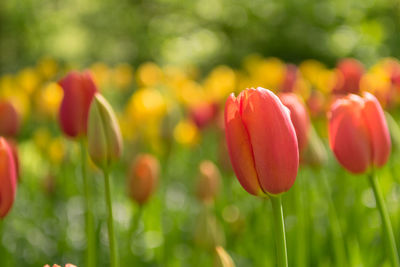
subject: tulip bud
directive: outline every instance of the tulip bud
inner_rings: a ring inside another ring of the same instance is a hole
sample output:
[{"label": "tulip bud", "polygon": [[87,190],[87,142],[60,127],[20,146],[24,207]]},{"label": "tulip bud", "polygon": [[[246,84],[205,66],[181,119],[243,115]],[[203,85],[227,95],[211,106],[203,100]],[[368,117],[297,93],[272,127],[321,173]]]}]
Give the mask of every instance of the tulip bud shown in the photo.
[{"label": "tulip bud", "polygon": [[293,64],[287,64],[286,67],[285,75],[282,83],[280,87],[280,90],[283,92],[293,92],[294,90],[295,84],[298,77],[299,76],[297,67]]},{"label": "tulip bud", "polygon": [[247,89],[243,91],[236,98],[233,94],[228,97],[225,107],[225,133],[230,157],[233,168],[239,181],[246,191],[254,195],[261,195],[265,193],[272,194],[279,194],[285,192],[291,188],[296,178],[299,161],[299,153],[296,133],[290,117],[290,112],[281,102],[277,96],[270,91],[259,87],[256,89]]},{"label": "tulip bud", "polygon": [[59,120],[62,131],[68,136],[73,138],[78,137],[85,136],[87,131],[87,123],[90,104],[97,90],[96,86],[89,71],[81,73],[74,71],[68,74],[68,75],[58,82],[63,89],[64,93],[59,112]]},{"label": "tulip bud", "polygon": [[342,60],[337,64],[336,73],[336,83],[333,89],[334,93],[342,94],[351,93],[355,93],[359,92],[359,87],[361,78],[364,72],[364,67],[359,61],[355,59],[348,58]]},{"label": "tulip bud", "polygon": [[296,95],[292,93],[283,93],[278,96],[282,102],[282,104],[286,106],[290,111],[290,117],[296,132],[300,155],[306,147],[308,143],[308,139],[310,127],[310,122],[308,113],[302,100]]},{"label": "tulip bud", "polygon": [[205,203],[209,203],[213,201],[217,194],[220,186],[220,173],[217,166],[211,161],[206,160],[200,163],[199,169],[199,173],[200,173],[198,181],[196,190],[197,196],[201,201]]},{"label": "tulip bud", "polygon": [[6,140],[2,137],[0,137],[0,219],[6,216],[10,210],[13,204],[15,198],[16,192],[16,186],[17,178],[15,165],[13,156],[12,151],[9,145]]},{"label": "tulip bud", "polygon": [[235,267],[235,265],[232,259],[228,253],[220,246],[216,246],[215,250],[214,267]]},{"label": "tulip bud", "polygon": [[148,200],[153,193],[158,183],[160,168],[158,160],[153,156],[149,154],[144,154],[136,157],[136,158],[131,167],[128,178],[128,185],[129,193],[130,197],[140,205],[144,205]]},{"label": "tulip bud", "polygon": [[12,139],[7,139],[7,142],[12,152],[13,157],[16,171],[17,179],[18,181],[20,178],[20,170],[19,157],[17,143]]},{"label": "tulip bud", "polygon": [[364,93],[362,97],[351,94],[346,97],[338,99],[334,102],[328,115],[329,123],[329,140],[330,146],[340,164],[349,171],[353,173],[364,173],[370,166],[381,167],[387,162],[391,148],[391,142],[388,128],[384,113],[377,99],[371,93]]},{"label": "tulip bud", "polygon": [[88,123],[88,151],[92,160],[98,167],[105,168],[114,160],[118,159],[122,152],[122,139],[120,129],[115,115],[109,103],[105,99],[105,98],[98,93],[96,93],[90,106],[90,109]]},{"label": "tulip bud", "polygon": [[2,100],[0,102],[0,136],[10,137],[14,137],[18,134],[20,127],[20,117],[17,111],[10,101]]}]

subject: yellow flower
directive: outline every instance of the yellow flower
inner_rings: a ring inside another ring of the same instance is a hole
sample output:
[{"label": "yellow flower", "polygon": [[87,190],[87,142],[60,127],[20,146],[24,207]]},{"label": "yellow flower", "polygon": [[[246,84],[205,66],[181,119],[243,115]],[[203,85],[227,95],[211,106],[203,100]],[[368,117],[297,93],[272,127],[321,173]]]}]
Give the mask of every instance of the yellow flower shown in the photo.
[{"label": "yellow flower", "polygon": [[142,121],[154,118],[158,118],[165,114],[166,110],[166,102],[162,94],[158,90],[150,88],[142,88],[135,92],[131,97],[128,103],[126,111],[129,117],[134,121]]},{"label": "yellow flower", "polygon": [[214,68],[211,72],[206,79],[204,83],[205,93],[209,100],[214,101],[220,101],[225,100],[226,97],[235,90],[236,84],[236,75],[234,71],[230,68],[226,66],[219,66]]},{"label": "yellow flower", "polygon": [[125,89],[129,87],[132,83],[133,79],[133,68],[128,64],[123,63],[118,65],[114,68],[113,75],[113,80],[117,88]]},{"label": "yellow flower", "polygon": [[6,88],[6,90],[2,90],[1,93],[0,97],[8,99],[14,106],[23,119],[25,119],[28,114],[29,114],[30,108],[30,100],[28,95],[19,87],[12,87],[10,88]]},{"label": "yellow flower", "polygon": [[109,83],[110,77],[110,72],[109,67],[105,64],[101,62],[98,62],[91,65],[90,69],[94,77],[94,79],[99,88],[99,90]]},{"label": "yellow flower", "polygon": [[63,96],[63,90],[57,83],[53,82],[52,83],[46,84],[39,93],[36,98],[36,103],[39,111],[47,115],[52,116],[56,116],[57,113]]},{"label": "yellow flower", "polygon": [[38,62],[37,67],[38,72],[42,75],[43,78],[47,80],[53,78],[56,74],[58,70],[58,66],[57,62],[53,59],[51,58],[45,57]]},{"label": "yellow flower", "polygon": [[138,84],[141,86],[149,87],[154,86],[161,82],[163,77],[163,73],[159,66],[152,62],[146,62],[139,66],[137,70],[137,76]]},{"label": "yellow flower", "polygon": [[33,93],[36,88],[38,87],[41,81],[41,78],[38,72],[32,68],[25,68],[18,73],[16,78],[17,82],[21,89],[22,89],[29,95]]},{"label": "yellow flower", "polygon": [[199,132],[195,124],[190,121],[184,120],[185,121],[180,121],[176,126],[173,134],[176,141],[178,143],[183,145],[192,146],[198,143],[199,139]]},{"label": "yellow flower", "polygon": [[244,64],[247,64],[247,70],[253,83],[257,85],[271,90],[276,91],[282,82],[284,78],[286,67],[284,63],[280,60],[276,58],[259,59],[257,58],[251,58]]}]

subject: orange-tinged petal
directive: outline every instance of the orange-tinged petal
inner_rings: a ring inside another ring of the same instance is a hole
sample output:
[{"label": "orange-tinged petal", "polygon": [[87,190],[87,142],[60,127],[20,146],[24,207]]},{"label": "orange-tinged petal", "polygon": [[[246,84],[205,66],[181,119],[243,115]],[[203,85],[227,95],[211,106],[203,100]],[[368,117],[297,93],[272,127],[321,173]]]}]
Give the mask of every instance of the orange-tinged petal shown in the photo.
[{"label": "orange-tinged petal", "polygon": [[258,195],[262,194],[262,190],[258,181],[257,175],[255,167],[252,149],[250,143],[249,137],[244,126],[239,112],[238,99],[237,100],[233,94],[228,97],[225,106],[225,131],[228,150],[232,165],[236,175],[240,183],[247,192],[254,195]]},{"label": "orange-tinged petal", "polygon": [[276,95],[270,91],[259,87],[257,90],[249,90],[248,98],[243,100],[242,107],[242,119],[249,135],[254,157],[256,170],[262,189],[271,194],[279,194],[285,192],[290,189],[296,179],[299,161],[298,144],[295,130],[290,118],[289,112]]},{"label": "orange-tinged petal", "polygon": [[336,100],[332,106],[330,113],[328,117],[329,121],[329,140],[330,146],[339,162],[348,170],[353,173],[362,173],[366,171],[370,164],[372,154],[367,125],[364,121],[362,111],[364,103],[362,98],[356,95],[350,95],[349,97]]},{"label": "orange-tinged petal", "polygon": [[363,112],[365,121],[369,130],[371,140],[372,150],[372,161],[375,166],[380,167],[384,165],[387,161],[389,157],[391,148],[391,143],[390,136],[386,120],[382,109],[377,99],[371,94],[366,92],[363,96],[365,101],[364,106]]}]

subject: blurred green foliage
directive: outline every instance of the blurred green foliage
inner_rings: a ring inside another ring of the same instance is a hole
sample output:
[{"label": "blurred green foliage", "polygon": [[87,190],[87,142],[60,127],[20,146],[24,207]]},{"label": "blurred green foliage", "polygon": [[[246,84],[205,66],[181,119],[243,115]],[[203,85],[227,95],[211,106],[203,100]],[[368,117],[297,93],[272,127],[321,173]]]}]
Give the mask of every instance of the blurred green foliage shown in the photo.
[{"label": "blurred green foliage", "polygon": [[384,56],[400,56],[400,2],[393,0],[361,0],[357,1],[339,0],[270,0],[266,1],[210,0],[189,1],[171,0],[153,0],[143,1],[121,0],[117,1],[109,0],[2,0],[0,4],[0,73],[14,71],[20,67],[36,62],[39,57],[48,56],[71,63],[87,64],[96,61],[102,61],[107,63],[126,62],[137,64],[150,59],[158,63],[195,64],[207,69],[221,62],[235,66],[239,64],[242,58],[251,53],[259,53],[265,56],[277,56],[287,61],[296,63],[307,58],[314,58],[331,65],[339,58],[353,56],[369,64]]}]

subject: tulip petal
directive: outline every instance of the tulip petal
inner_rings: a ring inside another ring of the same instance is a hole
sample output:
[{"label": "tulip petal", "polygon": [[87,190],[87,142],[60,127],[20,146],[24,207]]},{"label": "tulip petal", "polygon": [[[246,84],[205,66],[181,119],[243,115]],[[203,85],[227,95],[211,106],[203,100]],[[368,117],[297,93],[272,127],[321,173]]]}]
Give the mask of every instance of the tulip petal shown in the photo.
[{"label": "tulip petal", "polygon": [[364,93],[364,100],[365,102],[363,112],[366,123],[369,130],[371,141],[373,154],[372,156],[372,160],[375,166],[380,167],[384,165],[387,161],[390,154],[391,147],[391,143],[390,136],[386,120],[382,109],[378,101],[372,94],[368,93]]},{"label": "tulip petal", "polygon": [[276,95],[270,91],[262,88],[259,88],[248,95],[247,101],[243,101],[242,108],[242,118],[246,129],[250,137],[251,146],[253,150],[255,162],[255,166],[262,189],[271,194],[277,194],[285,192],[290,189],[296,179],[299,161],[298,145],[295,130],[290,118],[289,112]]},{"label": "tulip petal", "polygon": [[232,165],[236,175],[240,183],[247,192],[254,195],[260,195],[262,192],[258,179],[255,167],[252,149],[248,135],[242,121],[240,114],[237,100],[233,94],[229,96],[225,105],[225,130],[228,150]]},{"label": "tulip petal", "polygon": [[11,208],[15,198],[16,190],[16,182],[17,182],[15,165],[11,149],[5,139],[0,138],[0,219],[6,216]]},{"label": "tulip petal", "polygon": [[363,118],[362,110],[363,106],[363,100],[359,97],[353,94],[350,98],[336,100],[331,109],[329,116],[329,141],[331,148],[339,162],[348,170],[353,173],[362,173],[366,171],[369,166],[372,152],[370,143],[368,129]]}]

